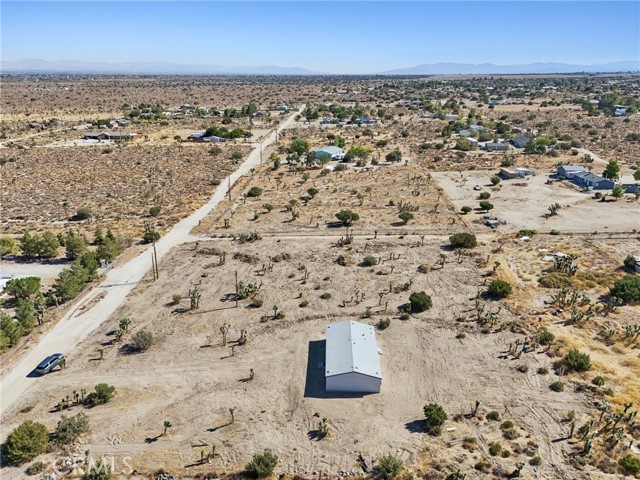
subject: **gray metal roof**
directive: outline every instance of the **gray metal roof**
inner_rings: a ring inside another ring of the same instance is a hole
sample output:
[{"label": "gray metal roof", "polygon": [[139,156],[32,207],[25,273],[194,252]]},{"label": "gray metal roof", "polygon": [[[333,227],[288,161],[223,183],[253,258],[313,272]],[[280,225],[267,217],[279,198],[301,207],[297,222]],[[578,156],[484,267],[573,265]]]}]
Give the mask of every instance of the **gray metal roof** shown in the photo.
[{"label": "gray metal roof", "polygon": [[382,379],[378,347],[376,341],[374,327],[362,323],[353,321],[345,321],[327,325],[326,332],[326,352],[325,375],[327,377],[351,373],[357,373]]},{"label": "gray metal roof", "polygon": [[559,165],[558,169],[562,168],[565,172],[579,172],[584,171],[586,170],[584,166],[568,165]]},{"label": "gray metal roof", "polygon": [[336,146],[327,146],[314,151],[319,155],[324,153],[332,156],[337,155],[342,155],[344,152],[344,150]]}]

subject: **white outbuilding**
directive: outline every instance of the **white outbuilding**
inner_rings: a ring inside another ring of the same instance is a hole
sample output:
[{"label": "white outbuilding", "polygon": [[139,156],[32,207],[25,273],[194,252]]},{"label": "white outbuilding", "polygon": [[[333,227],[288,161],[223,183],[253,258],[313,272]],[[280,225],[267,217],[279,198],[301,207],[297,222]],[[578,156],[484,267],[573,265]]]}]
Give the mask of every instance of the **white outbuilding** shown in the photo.
[{"label": "white outbuilding", "polygon": [[380,393],[382,377],[379,357],[380,353],[376,341],[374,327],[362,323],[353,321],[345,321],[337,323],[329,324],[326,329],[326,353],[325,370],[326,392]]}]

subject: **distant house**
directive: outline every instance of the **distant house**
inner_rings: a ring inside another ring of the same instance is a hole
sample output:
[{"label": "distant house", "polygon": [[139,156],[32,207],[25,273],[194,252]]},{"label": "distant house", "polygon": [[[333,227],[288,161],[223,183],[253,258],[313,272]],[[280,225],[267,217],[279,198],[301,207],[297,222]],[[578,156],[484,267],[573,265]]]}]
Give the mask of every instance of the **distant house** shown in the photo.
[{"label": "distant house", "polygon": [[83,137],[83,139],[88,140],[99,140],[97,141],[108,140],[118,142],[128,141],[136,137],[132,134],[120,132],[97,132],[95,133],[86,133]]},{"label": "distant house", "polygon": [[345,154],[343,149],[335,146],[327,146],[320,149],[314,151],[316,158],[328,157],[332,160],[342,160]]},{"label": "distant house", "polygon": [[627,111],[629,107],[624,105],[615,105],[614,115],[617,116],[625,116],[627,115]]},{"label": "distant house", "polygon": [[279,111],[287,112],[289,109],[290,108],[284,105],[279,105],[275,107],[274,110]]},{"label": "distant house", "polygon": [[355,120],[355,123],[359,125],[372,125],[376,123],[376,120],[374,119],[369,118],[365,117],[360,117]]},{"label": "distant house", "polygon": [[575,165],[561,165],[557,167],[557,176],[566,178],[571,179],[573,175],[577,173],[586,171],[585,166]]},{"label": "distant house", "polygon": [[505,143],[500,143],[490,142],[485,144],[484,148],[488,151],[505,151],[509,148],[507,144]]},{"label": "distant house", "polygon": [[471,131],[467,130],[461,130],[458,134],[459,136],[464,138],[472,136],[471,135]]},{"label": "distant house", "polygon": [[529,175],[535,175],[536,173],[534,169],[527,168],[523,167],[518,167],[513,169],[501,168],[499,172],[499,176],[504,179],[508,179],[523,178]]},{"label": "distant house", "polygon": [[454,114],[445,114],[444,117],[445,120],[454,120],[458,119],[458,115]]},{"label": "distant house", "polygon": [[207,137],[202,137],[201,141],[204,142],[213,142],[217,143],[220,142],[224,142],[226,139],[222,137],[214,136],[209,136]]},{"label": "distant house", "polygon": [[318,122],[322,125],[332,124],[333,123],[331,118],[327,117],[326,117],[319,121],[321,122]]},{"label": "distant house", "polygon": [[189,141],[199,142],[203,141],[204,136],[206,132],[205,130],[200,130],[202,131],[197,131],[188,136],[187,139]]},{"label": "distant house", "polygon": [[486,128],[480,125],[470,125],[469,128],[469,130],[474,131],[481,131],[485,129]]},{"label": "distant house", "polygon": [[526,135],[518,135],[511,140],[512,144],[517,148],[525,148],[530,141],[531,141],[531,137],[530,137]]},{"label": "distant house", "polygon": [[571,180],[575,185],[589,189],[601,190],[606,189],[611,189],[616,185],[613,181],[587,171],[583,171],[581,172],[577,172],[572,175]]},{"label": "distant house", "polygon": [[374,327],[356,321],[344,321],[327,325],[326,332],[326,347],[325,370],[326,392],[379,393],[381,388],[382,374],[379,356],[380,352],[377,346]]}]

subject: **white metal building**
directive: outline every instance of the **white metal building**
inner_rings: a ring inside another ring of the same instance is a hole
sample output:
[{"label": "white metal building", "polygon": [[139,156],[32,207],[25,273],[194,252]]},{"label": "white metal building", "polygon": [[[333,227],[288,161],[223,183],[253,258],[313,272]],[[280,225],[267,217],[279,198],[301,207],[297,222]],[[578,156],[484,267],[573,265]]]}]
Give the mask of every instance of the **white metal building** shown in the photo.
[{"label": "white metal building", "polygon": [[345,321],[328,325],[326,329],[326,354],[325,369],[326,391],[331,392],[379,393],[382,379],[381,368],[379,357],[380,353],[376,341],[374,327],[354,321]]}]

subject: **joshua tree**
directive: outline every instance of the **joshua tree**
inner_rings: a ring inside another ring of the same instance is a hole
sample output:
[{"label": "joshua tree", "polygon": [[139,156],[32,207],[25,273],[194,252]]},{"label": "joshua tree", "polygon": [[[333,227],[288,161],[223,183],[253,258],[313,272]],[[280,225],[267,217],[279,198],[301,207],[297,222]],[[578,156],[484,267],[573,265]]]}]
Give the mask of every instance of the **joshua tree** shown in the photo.
[{"label": "joshua tree", "polygon": [[549,212],[549,216],[553,216],[557,215],[558,210],[562,209],[561,208],[561,205],[558,203],[554,203],[548,207]]},{"label": "joshua tree", "polygon": [[228,409],[230,410],[229,411],[231,416],[231,423],[232,425],[235,421],[235,413],[236,407],[232,407]]},{"label": "joshua tree", "polygon": [[249,379],[250,381],[253,380],[255,375],[254,370],[252,367],[250,370]]},{"label": "joshua tree", "polygon": [[131,323],[131,320],[128,318],[123,318],[119,323],[119,329],[120,329],[126,332],[127,331]]},{"label": "joshua tree", "polygon": [[475,406],[472,412],[472,416],[475,417],[479,408],[480,404],[480,401],[476,400],[475,402]]},{"label": "joshua tree", "polygon": [[220,328],[220,332],[222,333],[223,339],[223,346],[226,346],[227,340],[227,335],[229,331],[230,327],[230,325],[228,324],[223,324]]},{"label": "joshua tree", "polygon": [[329,435],[330,431],[330,430],[327,418],[325,417],[319,422],[318,427],[318,435],[323,438]]},{"label": "joshua tree", "polygon": [[247,340],[247,331],[243,329],[241,329],[240,336],[237,342],[239,345],[243,345],[246,344]]},{"label": "joshua tree", "polygon": [[165,420],[163,424],[163,432],[162,436],[165,436],[167,433],[168,429],[172,427],[171,421]]},{"label": "joshua tree", "polygon": [[202,295],[199,290],[197,285],[194,288],[189,290],[189,295],[191,304],[190,306],[192,310],[198,309],[199,307],[199,302]]}]

